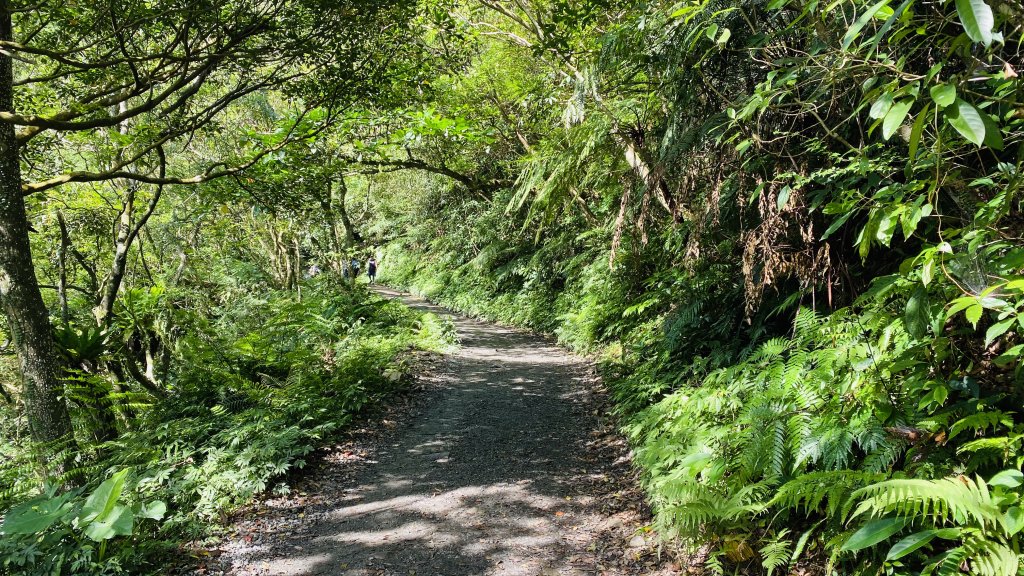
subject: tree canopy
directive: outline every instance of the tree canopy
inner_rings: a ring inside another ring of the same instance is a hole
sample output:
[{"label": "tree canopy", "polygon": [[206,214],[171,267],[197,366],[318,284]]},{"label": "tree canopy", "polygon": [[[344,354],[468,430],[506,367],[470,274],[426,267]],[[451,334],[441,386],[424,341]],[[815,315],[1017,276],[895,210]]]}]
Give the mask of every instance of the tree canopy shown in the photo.
[{"label": "tree canopy", "polygon": [[[657,518],[655,527],[695,568],[721,574],[1019,574],[1021,545],[1024,244],[1021,240],[1021,35],[1024,7],[1005,1],[631,1],[491,0],[413,2],[290,0],[55,2],[0,2],[0,374],[5,413],[0,435],[0,505],[29,524],[0,531],[45,542],[45,561],[27,557],[16,540],[0,545],[1,571],[149,570],[159,550],[109,553],[77,546],[71,519],[95,490],[118,487],[148,536],[196,534],[210,519],[270,486],[322,437],[388,388],[404,346],[439,347],[446,330],[372,298],[353,277],[351,260],[379,259],[383,279],[463,310],[557,335],[563,345],[598,356]],[[321,404],[338,412],[301,421],[302,411]],[[368,370],[378,379],[361,385],[352,374]],[[134,533],[114,530],[103,543]]]}]

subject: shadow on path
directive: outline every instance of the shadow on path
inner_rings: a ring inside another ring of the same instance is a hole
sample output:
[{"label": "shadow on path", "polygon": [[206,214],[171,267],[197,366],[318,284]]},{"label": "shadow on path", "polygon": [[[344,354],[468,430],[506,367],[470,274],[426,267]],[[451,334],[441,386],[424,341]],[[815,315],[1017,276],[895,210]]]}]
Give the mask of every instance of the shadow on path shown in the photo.
[{"label": "shadow on path", "polygon": [[421,412],[402,424],[399,433],[356,473],[354,482],[311,508],[289,511],[306,520],[280,524],[265,531],[256,544],[248,543],[229,553],[235,556],[235,574],[467,575],[577,575],[602,573],[594,540],[609,524],[600,499],[593,496],[594,488],[612,480],[586,459],[598,418],[587,410],[587,365],[534,335],[457,316],[424,301],[378,287],[382,295],[399,298],[411,307],[451,318],[463,346],[447,357],[438,375],[443,384],[429,392]]}]

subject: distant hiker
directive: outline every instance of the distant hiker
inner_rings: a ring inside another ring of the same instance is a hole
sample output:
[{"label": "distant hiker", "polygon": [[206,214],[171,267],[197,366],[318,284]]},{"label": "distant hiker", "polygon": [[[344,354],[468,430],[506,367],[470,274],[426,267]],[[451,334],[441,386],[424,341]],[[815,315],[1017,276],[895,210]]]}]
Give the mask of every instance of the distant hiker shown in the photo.
[{"label": "distant hiker", "polygon": [[375,280],[377,269],[377,263],[374,257],[370,257],[367,264],[367,271],[370,283],[372,284]]},{"label": "distant hiker", "polygon": [[318,267],[316,263],[312,263],[307,271],[307,278],[312,278],[320,274],[321,272],[320,268]]},{"label": "distant hiker", "polygon": [[350,265],[351,274],[353,281],[358,277],[360,269],[360,263],[358,259],[352,258]]}]

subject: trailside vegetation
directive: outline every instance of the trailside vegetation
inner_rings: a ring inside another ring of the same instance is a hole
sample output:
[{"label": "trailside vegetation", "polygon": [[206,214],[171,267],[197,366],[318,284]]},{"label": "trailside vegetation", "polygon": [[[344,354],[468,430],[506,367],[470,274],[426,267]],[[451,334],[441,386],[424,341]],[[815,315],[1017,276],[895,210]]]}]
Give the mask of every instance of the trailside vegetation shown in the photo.
[{"label": "trailside vegetation", "polygon": [[272,1],[83,3],[46,1],[0,3],[0,367],[0,575],[164,574],[184,562],[225,516],[262,493],[287,492],[293,474],[358,415],[406,385],[417,351],[440,350],[452,341],[446,323],[375,296],[329,263],[358,255],[357,238],[337,234],[345,211],[320,210],[347,166],[331,164],[307,172],[319,141],[340,130],[359,108],[405,100],[435,64],[435,52],[423,48],[433,3]]},{"label": "trailside vegetation", "polygon": [[[107,573],[153,571],[162,541],[201,536],[215,517],[276,483],[316,443],[389,388],[407,346],[437,347],[448,338],[444,325],[370,298],[353,280],[351,260],[377,256],[381,278],[467,312],[555,334],[564,344],[598,356],[656,515],[654,528],[696,573],[745,575],[1020,575],[1024,518],[1024,364],[1024,249],[1021,206],[1024,118],[1020,101],[1024,7],[1012,0],[807,0],[327,2],[238,2],[212,6],[157,2],[88,7],[57,2],[0,6],[0,291],[6,316],[1,331],[0,505],[5,508],[0,572]],[[302,278],[313,262],[325,275]]]},{"label": "trailside vegetation", "polygon": [[387,242],[383,278],[465,311],[554,333],[567,345],[599,355],[655,509],[657,531],[701,574],[1020,574],[1022,521],[1022,322],[1024,254],[1021,223],[1020,6],[1012,3],[893,1],[466,2],[460,20],[477,53],[464,73],[434,81],[444,96],[423,113],[448,122],[444,135],[426,137],[406,127],[412,153],[435,154],[502,185],[493,190],[467,188],[431,175],[429,185],[380,176],[376,231]]}]

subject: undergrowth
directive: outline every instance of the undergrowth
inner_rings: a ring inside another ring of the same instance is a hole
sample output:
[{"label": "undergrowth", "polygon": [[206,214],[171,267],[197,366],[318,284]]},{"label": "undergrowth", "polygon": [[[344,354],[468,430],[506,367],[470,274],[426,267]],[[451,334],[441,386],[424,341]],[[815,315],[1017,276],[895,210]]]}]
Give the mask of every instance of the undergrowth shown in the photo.
[{"label": "undergrowth", "polygon": [[[289,473],[306,465],[312,452],[343,429],[356,414],[404,386],[418,350],[439,350],[451,344],[451,329],[435,317],[412,312],[398,302],[371,296],[363,287],[348,287],[335,277],[324,275],[312,280],[301,292],[275,291],[262,295],[240,293],[211,304],[213,313],[205,318],[194,309],[178,322],[191,328],[175,350],[180,368],[171,378],[165,398],[120,405],[119,409],[133,413],[131,425],[114,440],[90,446],[94,459],[81,461],[94,479],[70,492],[51,485],[27,501],[37,487],[31,455],[15,433],[4,433],[0,453],[11,456],[0,463],[0,478],[5,479],[1,505],[10,507],[0,531],[0,574],[158,574],[182,541],[205,537],[221,518],[261,493],[287,494]],[[174,311],[175,295],[154,291],[133,298],[155,308]]]}]

